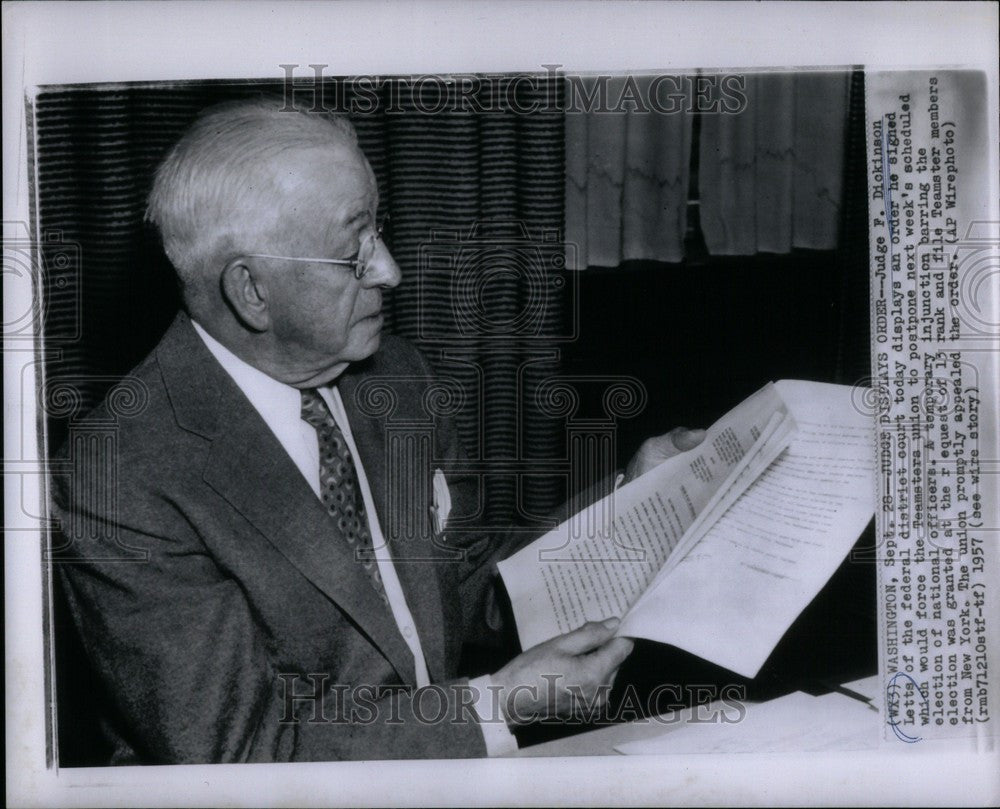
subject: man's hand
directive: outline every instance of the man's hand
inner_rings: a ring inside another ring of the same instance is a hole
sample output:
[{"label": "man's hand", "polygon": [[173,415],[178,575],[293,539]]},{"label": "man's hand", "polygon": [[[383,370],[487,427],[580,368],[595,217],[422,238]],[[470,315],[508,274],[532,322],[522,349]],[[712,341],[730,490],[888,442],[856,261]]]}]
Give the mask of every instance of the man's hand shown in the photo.
[{"label": "man's hand", "polygon": [[670,458],[697,447],[703,440],[706,434],[704,429],[690,430],[678,427],[663,435],[650,438],[643,442],[635,456],[631,460],[626,469],[624,482],[628,482],[644,474]]},{"label": "man's hand", "polygon": [[593,709],[605,703],[619,667],[635,645],[630,639],[612,637],[620,621],[616,617],[603,622],[590,622],[577,629],[534,647],[516,657],[491,677],[493,684],[501,686],[500,705],[509,726],[524,724],[540,718],[572,716],[579,708]]}]

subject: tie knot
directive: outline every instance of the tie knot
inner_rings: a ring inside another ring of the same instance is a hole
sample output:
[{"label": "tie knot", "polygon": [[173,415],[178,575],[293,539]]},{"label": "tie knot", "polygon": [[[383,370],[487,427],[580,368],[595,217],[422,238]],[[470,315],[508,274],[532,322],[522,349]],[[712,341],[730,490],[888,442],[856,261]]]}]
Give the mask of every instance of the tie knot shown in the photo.
[{"label": "tie knot", "polygon": [[311,388],[301,390],[301,418],[314,427],[318,428],[327,424],[332,420],[332,416],[325,401],[317,389]]}]

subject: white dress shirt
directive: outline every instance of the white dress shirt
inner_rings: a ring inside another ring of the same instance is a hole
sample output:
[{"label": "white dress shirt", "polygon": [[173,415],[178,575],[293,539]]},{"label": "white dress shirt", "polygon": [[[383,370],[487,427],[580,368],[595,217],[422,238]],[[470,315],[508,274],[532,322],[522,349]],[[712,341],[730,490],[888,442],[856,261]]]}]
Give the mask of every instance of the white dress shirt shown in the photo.
[{"label": "white dress shirt", "polygon": [[[301,418],[301,390],[276,380],[242,360],[211,336],[196,322],[192,321],[195,330],[212,354],[249,400],[295,464],[317,497],[321,499],[319,468],[319,442],[316,430]],[[325,386],[318,389],[345,438],[353,458],[371,534],[375,558],[392,614],[402,636],[413,655],[417,687],[431,684],[418,632],[392,561],[388,546],[382,533],[370,488],[339,392],[336,387]],[[488,755],[501,755],[517,748],[516,741],[493,704],[489,676],[483,676],[470,681],[470,685],[478,695],[474,708],[480,720]]]}]

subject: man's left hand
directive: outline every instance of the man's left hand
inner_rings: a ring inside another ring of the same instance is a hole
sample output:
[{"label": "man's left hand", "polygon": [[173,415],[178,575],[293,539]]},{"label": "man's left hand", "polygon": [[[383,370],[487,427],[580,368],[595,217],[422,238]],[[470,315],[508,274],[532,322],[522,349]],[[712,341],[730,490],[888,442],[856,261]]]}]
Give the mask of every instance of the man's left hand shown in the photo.
[{"label": "man's left hand", "polygon": [[624,482],[628,482],[644,474],[670,458],[695,448],[702,442],[705,436],[705,430],[701,429],[690,430],[678,427],[663,435],[652,437],[643,442],[635,456],[631,460],[626,469]]}]

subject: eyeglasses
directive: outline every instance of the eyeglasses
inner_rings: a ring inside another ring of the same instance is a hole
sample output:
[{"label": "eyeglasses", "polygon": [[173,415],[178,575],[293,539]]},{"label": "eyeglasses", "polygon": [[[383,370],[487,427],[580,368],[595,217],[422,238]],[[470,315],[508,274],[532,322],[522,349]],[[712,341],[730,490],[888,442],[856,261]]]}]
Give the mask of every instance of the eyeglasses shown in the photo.
[{"label": "eyeglasses", "polygon": [[267,254],[245,254],[249,257],[275,259],[299,262],[316,263],[352,267],[355,278],[359,280],[364,277],[376,252],[378,242],[381,241],[383,232],[389,220],[390,215],[386,214],[380,218],[375,227],[363,240],[356,255],[352,258],[346,259],[336,259],[305,257],[296,257]]}]

